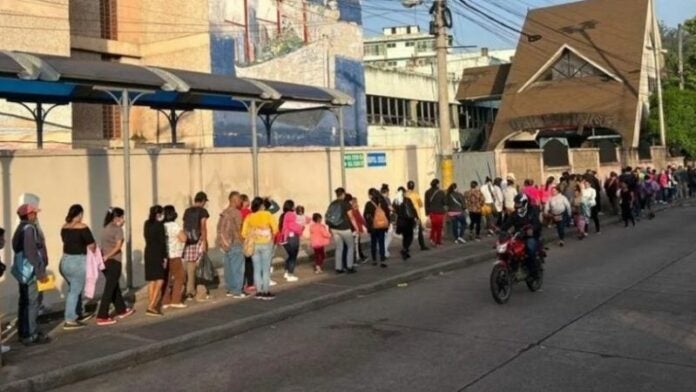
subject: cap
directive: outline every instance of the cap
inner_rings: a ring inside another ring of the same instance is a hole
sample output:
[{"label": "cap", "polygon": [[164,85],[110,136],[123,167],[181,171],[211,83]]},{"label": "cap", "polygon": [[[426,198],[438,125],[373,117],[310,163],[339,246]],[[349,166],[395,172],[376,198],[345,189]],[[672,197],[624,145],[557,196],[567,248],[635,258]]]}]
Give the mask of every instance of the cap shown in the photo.
[{"label": "cap", "polygon": [[506,179],[516,181],[516,177],[515,177],[514,173],[508,173],[506,177]]},{"label": "cap", "polygon": [[199,192],[195,195],[194,200],[194,202],[207,202],[208,200],[207,194],[204,192]]},{"label": "cap", "polygon": [[40,212],[40,209],[34,205],[30,204],[22,204],[17,210],[17,214],[21,216],[26,216],[32,213],[36,213]]}]

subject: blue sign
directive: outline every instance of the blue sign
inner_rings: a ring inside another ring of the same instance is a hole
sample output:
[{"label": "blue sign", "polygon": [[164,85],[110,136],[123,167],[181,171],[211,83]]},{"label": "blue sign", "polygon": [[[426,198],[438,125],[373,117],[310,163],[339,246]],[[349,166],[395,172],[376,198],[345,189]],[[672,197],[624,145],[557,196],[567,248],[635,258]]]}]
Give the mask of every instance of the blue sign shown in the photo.
[{"label": "blue sign", "polygon": [[367,153],[367,166],[370,167],[386,167],[387,165],[386,153],[382,152],[379,152],[375,153]]}]

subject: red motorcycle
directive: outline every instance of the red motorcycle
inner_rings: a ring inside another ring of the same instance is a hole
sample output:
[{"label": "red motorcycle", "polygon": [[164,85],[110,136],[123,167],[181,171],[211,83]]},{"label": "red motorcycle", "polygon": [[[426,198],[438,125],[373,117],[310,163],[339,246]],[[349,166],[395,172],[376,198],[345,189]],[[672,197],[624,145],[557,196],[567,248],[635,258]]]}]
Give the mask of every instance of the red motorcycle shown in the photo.
[{"label": "red motorcycle", "polygon": [[506,233],[501,233],[496,245],[497,258],[490,276],[490,284],[491,292],[495,301],[499,304],[506,304],[510,298],[512,290],[512,286],[516,283],[525,281],[530,291],[535,292],[541,289],[543,282],[543,265],[545,261],[546,253],[541,247],[537,257],[537,262],[538,278],[531,277],[526,264],[526,242],[522,235],[524,230],[513,235]]}]

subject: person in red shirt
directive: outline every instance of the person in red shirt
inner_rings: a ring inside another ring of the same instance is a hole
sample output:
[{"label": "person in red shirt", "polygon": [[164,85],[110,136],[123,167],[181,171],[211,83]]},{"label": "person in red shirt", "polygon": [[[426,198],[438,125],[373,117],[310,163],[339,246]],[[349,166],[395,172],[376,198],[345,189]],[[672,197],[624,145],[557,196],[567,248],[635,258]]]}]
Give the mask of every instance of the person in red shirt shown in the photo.
[{"label": "person in red shirt", "polygon": [[350,203],[352,208],[350,212],[354,218],[358,228],[354,232],[354,236],[355,240],[354,244],[355,250],[354,254],[355,262],[363,263],[367,261],[367,257],[365,256],[361,246],[361,238],[366,232],[367,223],[361,213],[357,198],[351,196]]}]

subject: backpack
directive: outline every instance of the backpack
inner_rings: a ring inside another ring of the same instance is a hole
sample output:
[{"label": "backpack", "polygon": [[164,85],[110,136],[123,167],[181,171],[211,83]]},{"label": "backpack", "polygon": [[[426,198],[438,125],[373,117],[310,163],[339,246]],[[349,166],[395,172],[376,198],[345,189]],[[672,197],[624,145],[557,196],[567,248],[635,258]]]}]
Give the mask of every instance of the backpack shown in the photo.
[{"label": "backpack", "polygon": [[390,222],[385,212],[381,206],[375,203],[373,203],[375,206],[375,211],[373,219],[373,228],[378,229],[388,229]]},{"label": "backpack", "polygon": [[341,205],[342,201],[338,200],[334,200],[329,206],[325,215],[325,221],[330,228],[336,228],[344,225],[345,220],[345,216],[343,206]]},{"label": "backpack", "polygon": [[201,216],[200,209],[196,207],[191,207],[186,210],[183,217],[183,229],[185,233],[187,238],[186,243],[188,245],[197,244],[199,241],[201,236],[200,229],[200,222]]}]

